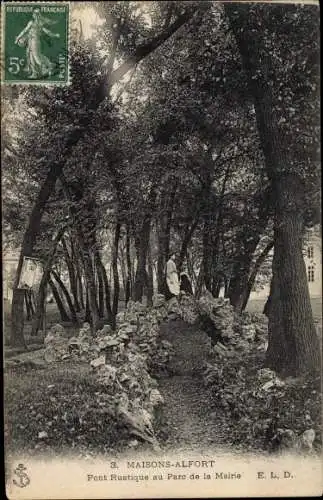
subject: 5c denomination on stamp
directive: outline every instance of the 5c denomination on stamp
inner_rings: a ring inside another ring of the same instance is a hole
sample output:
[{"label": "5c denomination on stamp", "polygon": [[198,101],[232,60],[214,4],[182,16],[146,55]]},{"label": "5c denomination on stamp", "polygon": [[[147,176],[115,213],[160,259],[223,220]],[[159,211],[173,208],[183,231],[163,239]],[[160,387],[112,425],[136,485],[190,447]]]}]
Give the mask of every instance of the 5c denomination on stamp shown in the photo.
[{"label": "5c denomination on stamp", "polygon": [[67,84],[69,80],[69,2],[35,2],[31,3],[19,2],[4,2],[2,9],[2,79],[3,83],[16,84]]}]

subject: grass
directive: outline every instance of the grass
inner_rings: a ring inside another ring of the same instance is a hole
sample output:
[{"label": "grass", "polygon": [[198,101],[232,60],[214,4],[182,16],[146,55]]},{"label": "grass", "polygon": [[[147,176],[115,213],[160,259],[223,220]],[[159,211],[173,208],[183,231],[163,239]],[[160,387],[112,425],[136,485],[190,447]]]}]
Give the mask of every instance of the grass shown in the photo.
[{"label": "grass", "polygon": [[[322,323],[322,299],[320,298],[313,298],[311,299],[311,303],[313,314],[314,320],[318,323]],[[254,313],[262,313],[266,300],[260,299],[249,300],[247,307],[247,311]]]},{"label": "grass", "polygon": [[8,453],[18,451],[30,455],[42,453],[49,455],[55,455],[60,454],[65,456],[70,453],[82,455],[91,454],[92,451],[103,453],[120,443],[120,432],[117,428],[117,422],[105,413],[105,408],[98,396],[99,387],[87,362],[71,362],[70,360],[49,365],[43,369],[18,369],[7,371],[5,379],[5,445]]}]

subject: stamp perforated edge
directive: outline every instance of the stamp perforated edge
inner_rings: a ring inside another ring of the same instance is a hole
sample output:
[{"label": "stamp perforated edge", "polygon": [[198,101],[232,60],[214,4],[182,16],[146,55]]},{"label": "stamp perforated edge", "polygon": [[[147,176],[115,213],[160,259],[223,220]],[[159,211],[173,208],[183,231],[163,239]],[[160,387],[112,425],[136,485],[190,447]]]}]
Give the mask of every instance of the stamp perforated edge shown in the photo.
[{"label": "stamp perforated edge", "polygon": [[[1,28],[1,86],[13,85],[26,86],[36,86],[47,87],[49,88],[55,86],[65,87],[71,84],[70,67],[70,43],[71,21],[71,1],[51,1],[41,0],[39,1],[24,1],[26,2],[18,1],[7,1],[1,2],[1,20],[0,24]],[[37,81],[19,80],[9,81],[5,79],[5,9],[6,5],[22,5],[24,4],[34,4],[36,6],[40,4],[53,5],[64,5],[68,6],[68,13],[66,21],[67,23],[66,35],[67,57],[67,81]]]}]

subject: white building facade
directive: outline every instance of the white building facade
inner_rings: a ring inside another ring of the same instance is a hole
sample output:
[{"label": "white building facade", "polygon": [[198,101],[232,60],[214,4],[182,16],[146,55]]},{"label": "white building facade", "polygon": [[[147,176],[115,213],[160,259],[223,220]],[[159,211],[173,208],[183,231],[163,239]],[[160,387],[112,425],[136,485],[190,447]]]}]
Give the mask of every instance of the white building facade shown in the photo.
[{"label": "white building facade", "polygon": [[307,279],[309,288],[310,296],[313,298],[318,298],[322,296],[322,244],[321,235],[319,231],[313,230],[308,239],[305,246],[304,253],[304,257],[307,273]]},{"label": "white building facade", "polygon": [[[304,241],[304,247],[303,252],[306,269],[308,286],[311,299],[312,298],[318,298],[322,297],[322,244],[320,228],[316,227],[308,231]],[[264,300],[268,297],[270,288],[270,282],[261,289],[252,291],[250,295],[250,300]]]}]

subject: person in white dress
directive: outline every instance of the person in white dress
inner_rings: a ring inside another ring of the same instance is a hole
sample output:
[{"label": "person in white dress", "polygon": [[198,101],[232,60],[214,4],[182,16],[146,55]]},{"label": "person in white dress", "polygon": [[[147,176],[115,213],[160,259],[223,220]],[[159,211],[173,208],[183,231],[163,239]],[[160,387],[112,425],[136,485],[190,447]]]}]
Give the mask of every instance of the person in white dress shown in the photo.
[{"label": "person in white dress", "polygon": [[169,260],[167,261],[166,268],[166,282],[168,290],[169,293],[168,293],[166,298],[170,298],[174,296],[179,296],[180,292],[180,285],[175,260],[176,256],[177,255],[173,252],[170,256]]},{"label": "person in white dress", "polygon": [[224,298],[225,296],[225,282],[223,278],[221,278],[220,285],[219,293],[218,297],[220,298]]}]

